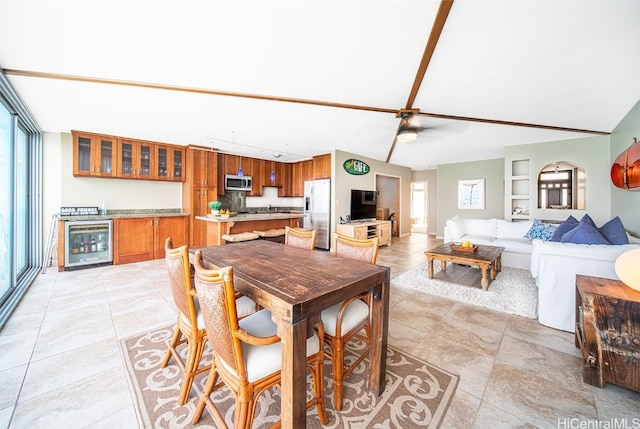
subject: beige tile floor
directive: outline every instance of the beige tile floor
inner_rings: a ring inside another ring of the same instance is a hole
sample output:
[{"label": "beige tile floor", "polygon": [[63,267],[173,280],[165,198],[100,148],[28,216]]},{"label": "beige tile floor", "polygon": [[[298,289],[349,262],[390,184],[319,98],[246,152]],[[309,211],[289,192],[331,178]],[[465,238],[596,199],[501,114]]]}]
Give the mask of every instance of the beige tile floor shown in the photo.
[{"label": "beige tile floor", "polygon": [[[137,333],[174,322],[174,307],[166,279],[162,260],[60,273],[51,268],[38,277],[0,334],[0,428],[134,428],[138,425],[118,344],[119,340]],[[537,321],[470,306],[418,292],[392,289],[389,343],[461,376],[459,386],[442,426],[446,428],[528,427],[551,428],[608,427],[640,427],[640,394],[610,384],[601,389],[582,383],[580,358],[571,334],[539,325]],[[394,277],[424,262],[423,251],[441,242],[419,233],[393,240],[392,246],[380,248],[378,263],[391,267]],[[627,426],[593,426],[599,422],[624,422]]]}]

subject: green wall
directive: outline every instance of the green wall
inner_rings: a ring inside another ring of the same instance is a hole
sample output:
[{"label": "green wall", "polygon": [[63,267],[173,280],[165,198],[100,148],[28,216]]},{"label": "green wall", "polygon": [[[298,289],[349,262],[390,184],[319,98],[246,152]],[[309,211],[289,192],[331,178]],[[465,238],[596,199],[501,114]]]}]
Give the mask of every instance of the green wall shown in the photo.
[{"label": "green wall", "polygon": [[[504,160],[501,158],[489,160],[439,165],[437,172],[437,236],[442,237],[444,233],[444,227],[448,219],[458,214],[465,218],[504,218]],[[458,209],[458,180],[485,179],[485,210]]]},{"label": "green wall", "polygon": [[[586,212],[599,225],[611,219],[610,203],[610,181],[609,176],[610,166],[609,157],[610,147],[609,136],[598,136],[585,138],[505,147],[505,164],[508,166],[512,159],[529,159],[530,191],[530,219],[565,220],[570,214],[579,220]],[[586,174],[586,210],[572,210],[538,209],[537,186],[538,173],[547,165],[558,161],[571,162],[583,168]]]},{"label": "green wall", "polygon": [[[609,179],[611,198],[611,214],[619,216],[628,232],[635,236],[640,236],[640,191],[636,192],[616,188]],[[631,110],[614,130],[610,137],[611,141],[611,149],[609,166],[616,159],[618,155],[628,148],[632,143],[634,137],[640,140],[640,100]]]}]

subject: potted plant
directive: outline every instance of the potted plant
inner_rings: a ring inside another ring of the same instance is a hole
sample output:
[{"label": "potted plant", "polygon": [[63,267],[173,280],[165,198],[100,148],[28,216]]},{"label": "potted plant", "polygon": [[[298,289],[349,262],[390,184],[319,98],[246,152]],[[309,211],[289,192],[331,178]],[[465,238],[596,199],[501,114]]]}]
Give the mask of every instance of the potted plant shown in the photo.
[{"label": "potted plant", "polygon": [[218,215],[220,212],[220,210],[222,203],[218,201],[209,201],[208,204],[211,210],[211,213],[215,215]]}]

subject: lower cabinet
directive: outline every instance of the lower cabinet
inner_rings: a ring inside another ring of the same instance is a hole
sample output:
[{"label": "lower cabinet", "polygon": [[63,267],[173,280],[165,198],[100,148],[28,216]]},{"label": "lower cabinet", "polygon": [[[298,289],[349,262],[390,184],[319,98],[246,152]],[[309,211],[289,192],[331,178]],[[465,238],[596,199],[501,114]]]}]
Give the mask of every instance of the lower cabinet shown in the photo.
[{"label": "lower cabinet", "polygon": [[187,244],[189,220],[188,216],[169,216],[165,217],[114,218],[114,265],[164,258],[164,244],[167,237],[172,237],[174,248]]},{"label": "lower cabinet", "polygon": [[391,221],[373,221],[371,222],[367,222],[343,224],[337,225],[337,232],[352,238],[361,239],[366,239],[375,237],[379,237],[379,245],[391,245]]}]

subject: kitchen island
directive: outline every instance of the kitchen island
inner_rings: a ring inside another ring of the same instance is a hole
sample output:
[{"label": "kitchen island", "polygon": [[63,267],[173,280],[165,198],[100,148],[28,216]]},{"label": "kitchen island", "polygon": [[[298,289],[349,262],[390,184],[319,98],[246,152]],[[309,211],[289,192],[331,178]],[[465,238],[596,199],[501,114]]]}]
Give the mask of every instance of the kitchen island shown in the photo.
[{"label": "kitchen island", "polygon": [[301,220],[305,215],[301,213],[259,213],[255,214],[240,214],[230,217],[225,217],[213,215],[201,216],[196,216],[197,221],[198,220],[207,222],[206,237],[206,246],[215,246],[222,245],[226,243],[221,237],[226,234],[236,234],[244,232],[252,232],[256,230],[263,231],[274,229],[285,228],[285,226],[296,227],[301,226]]}]

